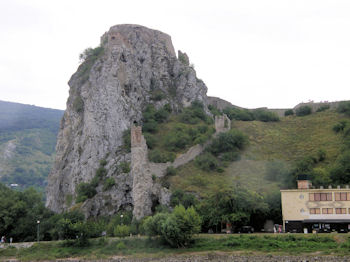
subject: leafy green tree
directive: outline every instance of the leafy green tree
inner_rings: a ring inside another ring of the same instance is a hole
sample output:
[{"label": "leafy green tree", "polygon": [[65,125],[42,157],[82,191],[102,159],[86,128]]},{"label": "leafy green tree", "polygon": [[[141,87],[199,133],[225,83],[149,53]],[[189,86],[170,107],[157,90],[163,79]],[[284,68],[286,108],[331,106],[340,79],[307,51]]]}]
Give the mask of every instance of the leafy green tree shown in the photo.
[{"label": "leafy green tree", "polygon": [[172,214],[169,215],[162,225],[162,236],[168,244],[169,244],[173,247],[182,247],[190,245],[193,239],[194,234],[200,233],[201,223],[201,219],[200,217],[193,207],[186,209],[181,205],[180,206],[176,206]]},{"label": "leafy green tree", "polygon": [[230,222],[237,227],[244,225],[249,221],[251,214],[258,211],[265,212],[267,209],[267,205],[264,201],[261,195],[260,195],[255,192],[249,191],[241,186],[237,185],[232,188],[219,189],[212,193],[199,204],[199,212],[203,219],[205,227],[204,229],[213,228],[217,230],[217,226],[222,224],[220,222]]}]

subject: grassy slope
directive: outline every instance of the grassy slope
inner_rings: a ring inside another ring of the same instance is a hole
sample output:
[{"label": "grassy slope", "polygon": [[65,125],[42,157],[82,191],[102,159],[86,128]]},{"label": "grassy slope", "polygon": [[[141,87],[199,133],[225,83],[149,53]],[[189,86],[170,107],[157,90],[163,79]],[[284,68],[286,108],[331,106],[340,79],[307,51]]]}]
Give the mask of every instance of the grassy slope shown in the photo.
[{"label": "grassy slope", "polygon": [[268,192],[272,190],[278,190],[279,186],[277,183],[264,180],[265,164],[270,160],[280,160],[284,162],[288,165],[295,161],[304,157],[316,155],[319,149],[326,150],[326,160],[320,165],[326,165],[333,162],[339,153],[342,142],[341,136],[336,134],[332,131],[332,127],[341,120],[345,119],[345,117],[332,111],[326,111],[302,117],[290,117],[282,118],[280,122],[238,121],[233,121],[232,126],[242,131],[249,136],[250,144],[242,155],[241,160],[233,162],[226,168],[224,173],[211,173],[205,172],[196,167],[193,161],[186,165],[180,168],[178,174],[170,178],[173,189],[178,188],[195,193],[202,196],[208,192],[236,183],[240,183],[257,192]]}]

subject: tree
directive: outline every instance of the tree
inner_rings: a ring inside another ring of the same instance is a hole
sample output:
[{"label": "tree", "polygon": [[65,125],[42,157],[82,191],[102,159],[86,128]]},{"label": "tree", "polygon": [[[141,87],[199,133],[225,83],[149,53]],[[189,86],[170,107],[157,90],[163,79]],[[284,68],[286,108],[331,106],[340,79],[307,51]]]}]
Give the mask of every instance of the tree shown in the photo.
[{"label": "tree", "polygon": [[201,226],[201,219],[200,217],[193,207],[191,207],[186,209],[181,205],[175,207],[173,213],[169,214],[163,213],[159,213],[153,216],[154,217],[149,217],[145,220],[144,225],[145,231],[148,236],[153,236],[160,235],[166,243],[173,247],[182,247],[190,245],[192,243],[194,234],[199,233]]},{"label": "tree", "polygon": [[199,212],[203,219],[206,229],[211,228],[215,228],[223,222],[229,222],[237,227],[242,226],[248,222],[252,213],[258,211],[265,212],[267,209],[267,205],[261,195],[260,195],[255,192],[249,191],[240,185],[236,185],[232,188],[219,189],[202,201],[199,207]]},{"label": "tree", "polygon": [[173,247],[182,247],[190,245],[193,239],[194,234],[199,233],[201,226],[201,219],[200,217],[193,207],[186,209],[181,205],[180,206],[176,206],[172,214],[168,216],[162,225],[162,235],[166,242]]}]

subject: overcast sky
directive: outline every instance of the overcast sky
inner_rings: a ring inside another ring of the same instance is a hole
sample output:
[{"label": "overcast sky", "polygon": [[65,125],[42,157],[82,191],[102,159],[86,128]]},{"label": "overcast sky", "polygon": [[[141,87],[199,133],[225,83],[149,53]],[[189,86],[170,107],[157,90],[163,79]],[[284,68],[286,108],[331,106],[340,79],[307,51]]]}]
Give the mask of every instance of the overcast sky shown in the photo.
[{"label": "overcast sky", "polygon": [[238,106],[253,108],[266,106],[272,108],[290,108],[303,101],[323,101],[350,100],[350,0],[344,0],[221,0],[210,1],[180,0],[172,1],[138,0],[100,0],[96,1],[82,0],[0,0],[0,100],[18,102],[52,108],[65,109],[69,88],[67,84],[70,77],[76,70],[79,63],[79,55],[86,47],[95,47],[99,44],[100,36],[113,25],[127,23],[138,24],[165,32],[171,36],[176,50],[180,49],[188,54],[197,72],[197,76],[205,82],[208,88],[208,95],[220,97]]}]

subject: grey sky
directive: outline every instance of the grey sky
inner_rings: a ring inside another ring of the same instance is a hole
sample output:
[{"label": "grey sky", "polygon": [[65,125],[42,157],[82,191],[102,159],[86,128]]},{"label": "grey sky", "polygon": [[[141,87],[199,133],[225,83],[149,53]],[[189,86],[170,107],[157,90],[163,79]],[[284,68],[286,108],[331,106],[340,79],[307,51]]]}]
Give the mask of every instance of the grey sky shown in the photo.
[{"label": "grey sky", "polygon": [[47,107],[64,109],[69,89],[67,83],[70,77],[76,71],[79,61],[78,56],[87,47],[94,47],[98,45],[100,36],[113,25],[125,23],[139,24],[171,34],[175,49],[185,51],[194,65],[198,76],[207,84],[209,95],[218,96],[240,106],[251,108],[266,106],[271,108],[292,107],[301,101],[350,100],[350,0],[263,0],[169,1],[141,0],[115,1],[62,0],[58,1],[38,0],[0,0],[0,100],[13,101]]}]

